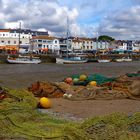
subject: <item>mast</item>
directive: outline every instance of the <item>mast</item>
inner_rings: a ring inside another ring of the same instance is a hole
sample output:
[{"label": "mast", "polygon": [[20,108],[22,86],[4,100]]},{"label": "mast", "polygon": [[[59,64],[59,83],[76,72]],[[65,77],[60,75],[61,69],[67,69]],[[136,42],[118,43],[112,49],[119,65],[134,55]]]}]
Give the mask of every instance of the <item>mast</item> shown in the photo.
[{"label": "mast", "polygon": [[69,32],[69,20],[67,15],[67,32],[66,43],[67,55],[67,59],[68,57],[68,44]]},{"label": "mast", "polygon": [[21,26],[21,22],[19,22],[19,32],[18,45],[18,51],[19,53],[20,45],[20,38]]}]

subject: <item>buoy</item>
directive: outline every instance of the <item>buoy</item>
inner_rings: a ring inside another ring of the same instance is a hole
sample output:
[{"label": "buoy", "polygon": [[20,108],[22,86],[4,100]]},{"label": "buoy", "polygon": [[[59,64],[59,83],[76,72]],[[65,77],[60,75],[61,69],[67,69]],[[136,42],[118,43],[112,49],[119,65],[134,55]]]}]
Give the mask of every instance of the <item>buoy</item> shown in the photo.
[{"label": "buoy", "polygon": [[78,78],[74,78],[73,80],[73,84],[74,82],[75,84],[80,80]]},{"label": "buoy", "polygon": [[79,80],[81,81],[85,81],[87,78],[87,76],[83,74],[81,76],[80,74]]},{"label": "buoy", "polygon": [[69,84],[72,84],[73,81],[71,77],[69,77],[65,79],[65,82]]},{"label": "buoy", "polygon": [[42,108],[46,108],[47,109],[51,107],[51,102],[48,98],[44,97],[40,98],[40,102],[39,100],[40,105]]},{"label": "buoy", "polygon": [[69,93],[68,98],[71,98],[72,96],[72,94],[70,94]]},{"label": "buoy", "polygon": [[65,93],[63,96],[63,98],[67,98],[68,96],[69,95]]},{"label": "buoy", "polygon": [[88,84],[91,86],[97,86],[97,82],[96,81],[92,81]]}]

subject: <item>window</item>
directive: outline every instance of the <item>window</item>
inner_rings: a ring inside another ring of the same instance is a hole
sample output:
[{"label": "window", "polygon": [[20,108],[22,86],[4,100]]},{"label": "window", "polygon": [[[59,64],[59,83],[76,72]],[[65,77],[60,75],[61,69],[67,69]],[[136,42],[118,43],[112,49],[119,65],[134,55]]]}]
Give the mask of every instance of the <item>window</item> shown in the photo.
[{"label": "window", "polygon": [[10,44],[10,41],[8,41],[8,44]]},{"label": "window", "polygon": [[2,35],[5,36],[5,34]]},{"label": "window", "polygon": [[16,44],[16,41],[14,41],[14,44]]},{"label": "window", "polygon": [[57,40],[55,40],[55,44],[57,44]]},{"label": "window", "polygon": [[1,42],[4,43],[3,39]]},{"label": "window", "polygon": [[38,42],[42,42],[42,40],[38,40]]},{"label": "window", "polygon": [[43,44],[38,44],[38,48],[39,46],[41,49],[42,45]]},{"label": "window", "polygon": [[87,49],[89,49],[89,46],[87,46]]}]

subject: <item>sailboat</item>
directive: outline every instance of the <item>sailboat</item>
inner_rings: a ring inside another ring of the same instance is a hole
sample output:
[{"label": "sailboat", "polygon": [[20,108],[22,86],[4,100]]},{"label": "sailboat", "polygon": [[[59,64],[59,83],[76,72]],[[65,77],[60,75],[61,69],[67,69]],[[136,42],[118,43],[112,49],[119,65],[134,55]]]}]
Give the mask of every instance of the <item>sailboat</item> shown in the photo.
[{"label": "sailboat", "polygon": [[56,58],[56,63],[59,64],[76,64],[85,63],[89,60],[83,57],[74,55],[70,57],[69,55],[68,57],[68,45],[69,31],[69,25],[68,16],[67,18],[67,34],[66,47],[67,53],[66,54],[67,56],[63,58],[62,57],[60,58]]},{"label": "sailboat", "polygon": [[[15,64],[37,64],[41,63],[41,59],[40,61],[39,57],[35,57],[31,55],[33,54],[28,55],[30,56],[24,56],[20,55],[17,57],[13,57],[8,55],[7,60],[8,63]],[[21,23],[20,21],[20,25],[19,28],[20,26],[19,31],[19,49],[20,47],[20,37],[21,27]]]}]

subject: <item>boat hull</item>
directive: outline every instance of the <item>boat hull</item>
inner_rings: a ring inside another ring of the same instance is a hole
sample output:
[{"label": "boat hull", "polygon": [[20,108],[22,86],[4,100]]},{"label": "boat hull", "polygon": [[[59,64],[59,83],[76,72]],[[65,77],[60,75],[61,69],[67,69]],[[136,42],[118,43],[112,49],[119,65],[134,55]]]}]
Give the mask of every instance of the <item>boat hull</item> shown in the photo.
[{"label": "boat hull", "polygon": [[116,62],[131,62],[133,60],[131,58],[125,59],[126,58],[122,59],[124,58],[120,59],[116,59]]},{"label": "boat hull", "polygon": [[10,59],[6,60],[9,62],[7,63],[16,64],[38,64],[42,62],[40,61],[28,61],[16,60],[9,60]]},{"label": "boat hull", "polygon": [[110,62],[110,60],[104,59],[102,60],[98,60],[99,63],[106,63]]},{"label": "boat hull", "polygon": [[7,61],[8,63],[15,64],[37,64],[41,63],[41,60],[39,59],[31,59],[31,60],[27,58],[21,59],[23,58],[9,58],[8,56]]},{"label": "boat hull", "polygon": [[89,60],[70,60],[66,59],[68,60],[60,58],[56,58],[56,63],[59,64],[78,64],[85,63]]}]

